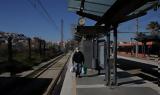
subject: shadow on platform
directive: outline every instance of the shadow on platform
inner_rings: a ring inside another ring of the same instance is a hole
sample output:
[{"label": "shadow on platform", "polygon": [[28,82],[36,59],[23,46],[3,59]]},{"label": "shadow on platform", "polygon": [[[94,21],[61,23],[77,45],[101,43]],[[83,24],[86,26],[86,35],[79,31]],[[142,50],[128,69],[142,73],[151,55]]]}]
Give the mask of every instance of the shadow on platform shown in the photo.
[{"label": "shadow on platform", "polygon": [[51,83],[52,79],[46,78],[28,78],[12,77],[0,77],[0,95],[43,95],[44,91],[46,90],[50,83]]},{"label": "shadow on platform", "polygon": [[[128,72],[132,72],[130,73],[132,76],[137,76],[147,80],[151,81],[156,84],[157,83],[157,79],[158,77],[156,76],[160,76],[160,72],[159,74],[156,68],[158,67],[154,64],[153,65],[151,64],[147,64],[139,62],[132,61],[124,59],[118,59],[118,68],[120,68]],[[135,72],[133,74],[132,70],[133,71]]]},{"label": "shadow on platform", "polygon": [[143,79],[134,79],[132,78],[136,76],[129,74],[131,73],[125,72],[121,72],[123,71],[119,72],[118,73],[118,80],[124,80],[120,82],[119,81],[118,86],[126,84],[144,84],[145,83]]},{"label": "shadow on platform", "polygon": [[84,75],[81,77],[91,77],[100,76],[97,74],[92,74],[88,75]]},{"label": "shadow on platform", "polygon": [[152,71],[156,71],[156,72],[158,71],[154,69],[158,67],[156,66],[153,64],[154,65],[142,63],[141,62],[137,62],[129,60],[119,58],[118,61],[118,67],[123,69],[124,70],[128,70],[137,69],[141,69],[145,71],[152,70]]},{"label": "shadow on platform", "polygon": [[119,87],[112,89],[105,87],[101,87],[99,88],[78,88],[77,91],[78,95],[159,95],[157,92],[152,89],[148,87]]}]

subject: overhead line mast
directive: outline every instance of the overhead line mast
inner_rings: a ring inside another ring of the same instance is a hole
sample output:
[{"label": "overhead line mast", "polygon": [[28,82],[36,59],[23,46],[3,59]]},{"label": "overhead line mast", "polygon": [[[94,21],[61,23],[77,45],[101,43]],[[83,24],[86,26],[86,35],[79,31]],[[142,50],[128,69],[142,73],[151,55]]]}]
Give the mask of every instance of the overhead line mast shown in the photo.
[{"label": "overhead line mast", "polygon": [[61,42],[63,45],[63,23],[64,23],[62,18],[61,21]]}]

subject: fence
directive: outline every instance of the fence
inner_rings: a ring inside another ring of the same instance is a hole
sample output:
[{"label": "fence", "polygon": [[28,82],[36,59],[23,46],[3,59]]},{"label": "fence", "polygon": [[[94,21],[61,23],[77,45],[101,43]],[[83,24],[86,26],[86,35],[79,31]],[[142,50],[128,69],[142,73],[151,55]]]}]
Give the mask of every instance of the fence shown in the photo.
[{"label": "fence", "polygon": [[41,63],[42,62],[50,59],[53,58],[61,53],[62,53],[59,48],[55,48],[59,46],[51,44],[46,43],[46,41],[39,39],[29,39],[31,38],[23,39],[15,39],[11,37],[10,36],[7,40],[7,42],[4,42],[0,43],[0,73],[5,72],[11,72],[11,74],[13,74],[27,70],[32,69],[32,67]]}]

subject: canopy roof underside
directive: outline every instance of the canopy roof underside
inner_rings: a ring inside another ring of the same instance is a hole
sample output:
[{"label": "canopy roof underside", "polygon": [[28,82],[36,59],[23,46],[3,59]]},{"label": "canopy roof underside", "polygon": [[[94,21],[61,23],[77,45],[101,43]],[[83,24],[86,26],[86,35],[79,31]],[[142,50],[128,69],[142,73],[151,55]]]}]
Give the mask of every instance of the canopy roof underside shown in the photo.
[{"label": "canopy roof underside", "polygon": [[[153,8],[158,2],[157,0],[68,0],[68,10],[74,12],[76,12],[78,15],[89,18],[93,20],[97,21],[97,25],[106,24],[120,23],[123,22],[133,19],[137,17],[145,15],[147,11]],[[82,6],[82,2],[84,2],[83,5],[84,7],[83,11],[80,11],[80,9]]]}]

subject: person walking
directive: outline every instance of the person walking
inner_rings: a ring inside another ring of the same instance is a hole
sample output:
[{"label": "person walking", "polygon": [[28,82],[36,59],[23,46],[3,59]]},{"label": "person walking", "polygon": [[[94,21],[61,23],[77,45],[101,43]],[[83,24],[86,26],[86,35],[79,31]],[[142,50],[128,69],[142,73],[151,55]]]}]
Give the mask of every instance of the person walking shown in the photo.
[{"label": "person walking", "polygon": [[75,65],[76,69],[76,77],[82,77],[80,76],[82,68],[82,67],[84,63],[85,59],[84,61],[84,56],[82,52],[80,51],[78,47],[75,49],[75,53],[73,54],[72,61],[74,67]]}]

